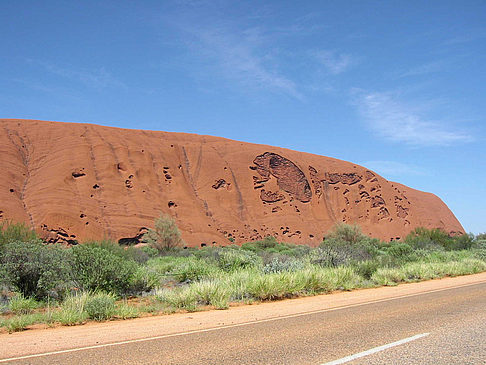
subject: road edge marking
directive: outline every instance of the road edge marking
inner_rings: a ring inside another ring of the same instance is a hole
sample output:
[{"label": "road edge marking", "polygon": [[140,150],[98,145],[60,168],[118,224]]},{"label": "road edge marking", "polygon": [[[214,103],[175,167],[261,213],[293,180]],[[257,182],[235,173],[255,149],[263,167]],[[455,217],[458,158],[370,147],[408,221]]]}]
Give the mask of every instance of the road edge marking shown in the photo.
[{"label": "road edge marking", "polygon": [[336,365],[343,364],[356,359],[374,354],[388,349],[397,346],[413,341],[414,341],[427,336],[431,333],[423,333],[394,342],[380,346],[361,352],[351,355],[329,362],[320,365]]},{"label": "road edge marking", "polygon": [[416,293],[407,294],[403,295],[351,304],[335,307],[327,308],[275,317],[239,323],[188,331],[162,335],[145,338],[121,341],[117,342],[95,345],[41,353],[27,355],[9,358],[0,359],[0,363],[6,362],[53,355],[87,350],[99,348],[116,346],[133,343],[152,341],[167,338],[215,331],[230,328],[241,327],[254,324],[263,323],[315,314],[357,307],[364,305],[379,303],[422,295],[449,290],[476,285],[485,284],[486,281],[480,281],[478,282],[470,283]]}]

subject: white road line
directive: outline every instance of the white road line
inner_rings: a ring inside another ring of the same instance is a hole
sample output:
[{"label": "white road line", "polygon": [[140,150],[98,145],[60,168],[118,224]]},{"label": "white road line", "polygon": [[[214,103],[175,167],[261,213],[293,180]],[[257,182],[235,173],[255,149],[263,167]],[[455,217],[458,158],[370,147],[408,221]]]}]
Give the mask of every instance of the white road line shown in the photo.
[{"label": "white road line", "polygon": [[261,323],[270,322],[280,320],[300,317],[320,313],[328,312],[350,308],[371,304],[379,303],[417,296],[465,287],[484,284],[484,280],[479,282],[464,284],[422,292],[403,295],[376,300],[374,300],[336,307],[316,310],[282,316],[278,317],[274,317],[235,324],[226,325],[204,329],[190,331],[163,335],[146,338],[122,341],[118,342],[96,345],[49,352],[35,354],[16,357],[0,359],[0,363],[11,361],[47,356],[66,353],[81,351],[99,348],[116,346],[120,345],[157,340],[167,338],[194,334],[215,331],[230,328],[239,327]]},{"label": "white road line", "polygon": [[334,365],[343,364],[347,362],[379,352],[387,349],[407,343],[425,337],[429,335],[429,333],[423,333],[410,337],[391,343],[377,347],[358,353],[336,360],[320,365]]}]

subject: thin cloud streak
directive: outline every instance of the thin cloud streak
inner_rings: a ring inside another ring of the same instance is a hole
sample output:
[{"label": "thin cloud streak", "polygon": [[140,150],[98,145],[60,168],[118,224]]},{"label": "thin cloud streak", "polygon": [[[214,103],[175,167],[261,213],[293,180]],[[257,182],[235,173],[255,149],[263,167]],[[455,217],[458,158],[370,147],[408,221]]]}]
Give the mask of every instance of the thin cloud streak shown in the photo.
[{"label": "thin cloud streak", "polygon": [[259,28],[250,28],[237,33],[221,27],[220,29],[214,28],[187,28],[195,41],[190,42],[190,46],[196,49],[198,55],[204,55],[216,63],[225,77],[238,82],[250,88],[267,89],[284,93],[302,101],[303,95],[298,91],[296,83],[276,70],[278,65],[270,51],[263,51],[267,41]]},{"label": "thin cloud streak", "polygon": [[355,64],[356,61],[354,59],[351,55],[342,53],[338,53],[334,51],[324,50],[314,52],[314,57],[323,65],[324,65],[329,72],[336,75],[341,73],[345,71]]},{"label": "thin cloud streak", "polygon": [[33,63],[40,66],[49,72],[63,78],[80,82],[86,86],[98,89],[102,89],[111,87],[127,89],[127,86],[122,82],[118,80],[102,67],[94,70],[80,69],[68,68],[45,62],[40,61],[28,60],[29,63]]},{"label": "thin cloud streak", "polygon": [[230,77],[235,78],[244,83],[250,83],[260,88],[270,88],[278,90],[297,98],[301,99],[302,97],[298,91],[295,83],[289,79],[275,71],[270,69],[270,66],[265,65],[266,57],[271,58],[271,55],[259,54],[258,48],[262,42],[262,38],[257,29],[249,29],[242,34],[239,39],[235,39],[221,32],[206,32],[202,38],[206,46],[213,52],[213,56],[219,59],[224,68],[226,74]]},{"label": "thin cloud streak", "polygon": [[356,104],[360,113],[366,120],[368,125],[376,134],[389,141],[403,143],[416,146],[427,146],[448,145],[456,143],[462,143],[471,141],[472,137],[463,131],[453,130],[443,122],[431,121],[423,118],[417,114],[410,108],[393,99],[389,94],[383,93],[361,93],[356,100]]},{"label": "thin cloud streak", "polygon": [[399,78],[411,76],[417,76],[440,72],[444,71],[447,67],[450,64],[444,60],[441,60],[437,61],[431,62],[409,69],[408,71],[404,72],[398,76]]}]

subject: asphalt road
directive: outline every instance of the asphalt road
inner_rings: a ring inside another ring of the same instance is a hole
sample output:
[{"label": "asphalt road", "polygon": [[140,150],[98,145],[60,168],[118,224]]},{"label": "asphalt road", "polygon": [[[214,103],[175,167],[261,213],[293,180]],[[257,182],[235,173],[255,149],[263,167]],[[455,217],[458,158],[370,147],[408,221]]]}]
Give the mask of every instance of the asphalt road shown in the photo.
[{"label": "asphalt road", "polygon": [[9,364],[210,364],[322,364],[420,334],[425,335],[415,340],[348,362],[350,364],[486,364],[486,282],[397,299],[365,304],[334,310],[263,321],[258,323],[239,325],[149,340],[100,347],[71,352],[60,353],[5,362]]}]

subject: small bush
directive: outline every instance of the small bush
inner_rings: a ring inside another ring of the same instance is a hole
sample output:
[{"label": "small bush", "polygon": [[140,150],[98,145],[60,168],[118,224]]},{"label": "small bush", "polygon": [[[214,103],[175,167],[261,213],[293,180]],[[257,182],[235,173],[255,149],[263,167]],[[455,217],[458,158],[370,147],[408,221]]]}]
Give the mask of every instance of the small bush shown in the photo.
[{"label": "small bush", "polygon": [[150,258],[148,259],[157,257],[158,254],[158,250],[156,248],[149,246],[142,246],[144,247],[140,247],[139,250],[145,253],[145,254]]},{"label": "small bush", "polygon": [[102,293],[98,293],[92,295],[87,298],[84,308],[89,318],[97,321],[101,321],[106,320],[110,318],[114,315],[115,311],[115,299],[114,295],[110,294]]},{"label": "small bush", "polygon": [[122,258],[111,251],[102,247],[91,245],[79,245],[71,248],[72,252],[72,264],[73,278],[77,287],[85,291],[99,291],[114,292],[118,294],[124,294],[129,290],[132,278],[138,267],[135,261]]},{"label": "small bush", "polygon": [[377,260],[365,260],[367,261],[360,262],[354,265],[357,274],[361,276],[366,280],[370,280],[373,275],[380,267],[381,266],[379,261]]},{"label": "small bush", "polygon": [[156,287],[160,286],[162,278],[160,274],[152,267],[144,266],[140,266],[134,273],[131,278],[128,292],[131,294],[140,294],[145,292],[149,292]]},{"label": "small bush", "polygon": [[3,245],[10,242],[14,242],[18,241],[23,242],[36,241],[40,241],[35,231],[28,227],[23,223],[13,223],[10,221],[0,221],[0,252]]},{"label": "small bush", "polygon": [[149,244],[150,246],[155,248],[159,251],[163,251],[170,250],[182,246],[183,242],[180,232],[174,220],[171,216],[163,214],[155,220],[155,226],[153,230],[149,229],[147,233],[143,236],[143,240]]},{"label": "small bush", "polygon": [[162,256],[151,259],[147,262],[145,266],[156,272],[158,275],[163,276],[168,275],[176,269],[177,267],[182,265],[189,260],[194,258],[189,258],[169,256]]},{"label": "small bush", "polygon": [[191,282],[200,280],[211,276],[218,272],[218,268],[214,265],[206,261],[200,259],[192,258],[188,258],[183,260],[181,264],[174,267],[170,272],[173,277],[180,282]]},{"label": "small bush", "polygon": [[370,240],[370,238],[362,233],[361,228],[357,225],[352,225],[344,223],[339,223],[334,226],[330,232],[325,236],[325,241],[330,240],[338,242],[344,242],[352,246],[359,245],[366,241]]},{"label": "small bush", "polygon": [[486,261],[486,240],[482,240],[476,242],[474,247],[473,250],[475,257],[484,261]]},{"label": "small bush", "polygon": [[241,247],[243,249],[248,251],[259,252],[265,250],[273,249],[280,245],[279,244],[277,240],[274,236],[267,236],[262,240],[244,243]]},{"label": "small bush", "polygon": [[409,244],[398,242],[391,244],[387,251],[388,254],[394,257],[399,258],[412,254],[414,250],[413,249]]},{"label": "small bush", "polygon": [[373,257],[369,252],[368,247],[359,243],[352,245],[344,241],[340,241],[333,239],[326,239],[313,254],[311,260],[312,263],[325,267],[336,267],[345,265],[349,265],[355,262],[359,262],[371,259]]},{"label": "small bush", "polygon": [[3,273],[3,279],[4,283],[27,297],[35,297],[39,299],[43,299],[49,296],[54,297],[61,297],[65,290],[71,286],[71,272],[69,250],[57,245],[46,245],[38,241],[21,242],[19,241],[10,241],[4,245],[3,251],[0,255],[0,266]]},{"label": "small bush", "polygon": [[444,231],[438,228],[432,229],[428,229],[423,227],[419,227],[414,230],[405,238],[405,242],[416,248],[420,248],[430,250],[444,249],[447,250],[459,250],[468,249],[473,246],[475,239],[474,235],[470,234],[465,234],[453,237],[448,234]]},{"label": "small bush", "polygon": [[227,272],[231,272],[236,270],[249,268],[256,267],[261,265],[261,260],[258,255],[248,251],[240,250],[223,250],[219,256],[218,262],[218,266],[222,269]]},{"label": "small bush", "polygon": [[288,272],[292,272],[302,270],[305,266],[303,262],[294,258],[290,258],[285,256],[278,256],[280,257],[275,257],[267,264],[263,268],[263,272],[266,274],[271,273]]}]

